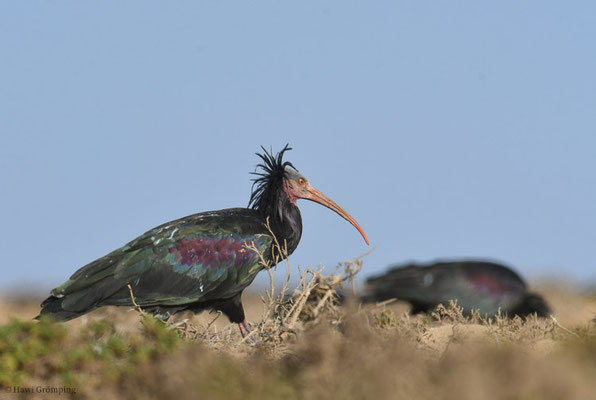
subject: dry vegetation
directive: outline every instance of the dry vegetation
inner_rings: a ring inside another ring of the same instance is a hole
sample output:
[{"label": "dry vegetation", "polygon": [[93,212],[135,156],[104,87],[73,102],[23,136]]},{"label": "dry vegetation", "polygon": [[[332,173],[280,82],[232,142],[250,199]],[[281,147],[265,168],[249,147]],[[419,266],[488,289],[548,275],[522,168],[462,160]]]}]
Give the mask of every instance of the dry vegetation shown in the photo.
[{"label": "dry vegetation", "polygon": [[[282,288],[270,287],[262,298],[249,295],[245,302],[257,344],[241,338],[237,327],[218,315],[182,315],[166,324],[143,314],[142,310],[104,309],[65,324],[29,321],[39,308],[26,302],[4,303],[0,323],[0,382],[3,398],[61,398],[150,399],[158,398],[185,399],[478,399],[593,399],[596,392],[596,300],[552,289],[545,293],[558,319],[483,318],[479,315],[463,316],[456,304],[440,307],[430,315],[410,316],[404,304],[392,303],[362,306],[351,300],[340,307],[337,293],[362,268],[362,258],[339,264],[336,271],[325,276],[319,268],[302,271],[299,285],[291,291],[287,278]],[[34,389],[38,387],[76,388],[76,394],[14,393],[14,386]],[[278,269],[289,274],[290,267],[287,263]],[[267,268],[272,280],[276,270]],[[7,320],[8,314],[19,318]]]}]

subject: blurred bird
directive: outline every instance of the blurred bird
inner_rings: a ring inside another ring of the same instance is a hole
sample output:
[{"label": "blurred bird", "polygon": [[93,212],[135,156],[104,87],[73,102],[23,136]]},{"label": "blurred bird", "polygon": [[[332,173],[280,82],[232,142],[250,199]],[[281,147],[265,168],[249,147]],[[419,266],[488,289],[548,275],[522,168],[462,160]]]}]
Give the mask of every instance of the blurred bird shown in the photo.
[{"label": "blurred bird", "polygon": [[243,336],[248,335],[249,329],[241,302],[241,294],[263,268],[257,253],[246,246],[254,246],[268,262],[281,261],[284,257],[276,259],[273,233],[280,244],[287,247],[288,256],[296,249],[302,234],[301,214],[295,202],[299,199],[307,199],[326,206],[347,220],[360,232],[367,244],[368,240],[363,230],[351,216],[334,202],[309,184],[307,179],[289,162],[283,160],[284,153],[291,149],[287,146],[274,156],[263,148],[264,154],[256,153],[261,159],[260,172],[256,172],[248,208],[235,208],[199,213],[166,223],[145,233],[124,246],[94,261],[75,272],[68,281],[51,291],[51,295],[41,304],[42,309],[38,318],[46,314],[57,321],[66,321],[80,316],[102,306],[132,306],[130,286],[137,304],[145,310],[165,319],[177,312],[188,310],[196,313],[206,309],[221,310],[233,323],[238,323]]},{"label": "blurred bird", "polygon": [[382,301],[394,298],[412,303],[412,313],[433,311],[440,304],[447,305],[450,300],[457,300],[457,305],[463,307],[464,314],[473,310],[479,310],[481,315],[495,316],[500,308],[502,314],[523,316],[535,313],[542,318],[548,316],[551,311],[544,299],[538,294],[528,293],[526,285],[520,276],[507,267],[491,262],[467,260],[469,261],[439,262],[426,266],[411,264],[393,268],[384,274],[367,279],[363,301]]}]

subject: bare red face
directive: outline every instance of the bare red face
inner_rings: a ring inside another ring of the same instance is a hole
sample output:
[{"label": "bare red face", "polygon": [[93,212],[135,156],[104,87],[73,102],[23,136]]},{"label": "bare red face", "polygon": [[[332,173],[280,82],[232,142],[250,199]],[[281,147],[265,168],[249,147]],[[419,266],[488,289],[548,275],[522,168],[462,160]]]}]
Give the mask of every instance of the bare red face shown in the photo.
[{"label": "bare red face", "polygon": [[337,204],[318,190],[311,186],[309,182],[301,175],[297,171],[286,169],[286,178],[284,181],[284,190],[291,202],[296,206],[297,199],[306,199],[320,204],[334,211],[353,225],[360,233],[368,245],[369,241],[363,230],[353,217],[344,210]]}]

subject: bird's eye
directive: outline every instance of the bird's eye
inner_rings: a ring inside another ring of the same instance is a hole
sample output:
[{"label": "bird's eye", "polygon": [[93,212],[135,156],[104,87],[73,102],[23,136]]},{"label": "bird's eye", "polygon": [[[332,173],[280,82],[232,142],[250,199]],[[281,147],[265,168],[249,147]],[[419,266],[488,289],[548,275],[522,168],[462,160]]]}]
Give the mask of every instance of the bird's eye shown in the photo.
[{"label": "bird's eye", "polygon": [[304,185],[305,183],[305,179],[301,178],[300,179],[299,177],[298,182],[300,185]]}]

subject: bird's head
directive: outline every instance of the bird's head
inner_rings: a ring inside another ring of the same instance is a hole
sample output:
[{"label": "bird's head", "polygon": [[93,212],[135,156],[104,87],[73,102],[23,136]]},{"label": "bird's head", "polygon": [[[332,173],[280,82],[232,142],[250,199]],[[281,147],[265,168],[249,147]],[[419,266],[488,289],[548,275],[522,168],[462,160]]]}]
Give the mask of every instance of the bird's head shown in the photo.
[{"label": "bird's head", "polygon": [[307,179],[288,161],[283,162],[283,154],[291,148],[287,145],[275,156],[263,148],[264,154],[257,154],[264,162],[258,166],[263,172],[254,172],[253,174],[259,176],[254,180],[253,189],[250,201],[251,207],[258,210],[268,210],[281,196],[285,197],[295,207],[297,199],[306,199],[320,204],[334,211],[353,225],[360,233],[368,245],[369,241],[363,230],[353,217],[333,201],[311,185]]}]

